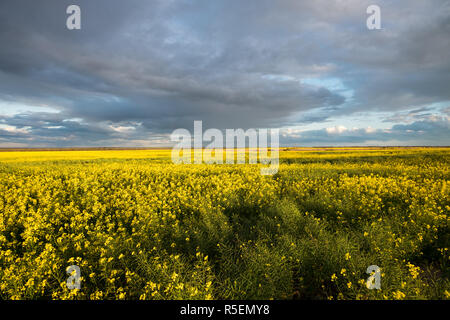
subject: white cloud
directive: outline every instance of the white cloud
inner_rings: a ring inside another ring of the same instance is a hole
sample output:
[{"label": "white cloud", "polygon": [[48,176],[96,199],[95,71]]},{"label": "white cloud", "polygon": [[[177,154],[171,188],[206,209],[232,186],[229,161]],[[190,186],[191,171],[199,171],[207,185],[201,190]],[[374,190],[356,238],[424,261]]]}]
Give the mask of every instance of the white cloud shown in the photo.
[{"label": "white cloud", "polygon": [[329,134],[340,134],[349,130],[344,126],[336,126],[334,127],[326,128],[326,132]]}]

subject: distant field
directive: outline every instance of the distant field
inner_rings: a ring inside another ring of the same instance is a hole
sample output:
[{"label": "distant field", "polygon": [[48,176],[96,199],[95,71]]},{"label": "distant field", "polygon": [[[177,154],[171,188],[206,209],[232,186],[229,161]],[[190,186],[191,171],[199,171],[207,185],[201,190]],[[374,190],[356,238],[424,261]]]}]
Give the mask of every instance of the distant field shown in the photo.
[{"label": "distant field", "polygon": [[[450,180],[450,148],[342,148],[281,148],[279,172],[272,176],[261,176],[258,165],[176,165],[171,163],[171,150],[156,149],[130,150],[11,150],[0,153],[0,298],[5,299],[364,299],[450,299],[450,201],[448,184]],[[71,290],[66,287],[66,267],[77,264],[81,271],[81,290]],[[381,290],[366,288],[367,266],[378,265],[381,270]]]}]

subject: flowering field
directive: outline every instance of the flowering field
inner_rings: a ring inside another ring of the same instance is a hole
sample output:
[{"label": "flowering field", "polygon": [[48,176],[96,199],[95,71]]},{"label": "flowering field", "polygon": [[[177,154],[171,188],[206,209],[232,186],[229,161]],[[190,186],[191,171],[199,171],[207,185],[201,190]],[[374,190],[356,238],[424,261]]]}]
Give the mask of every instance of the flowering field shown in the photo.
[{"label": "flowering field", "polygon": [[[275,176],[261,176],[258,165],[176,165],[171,163],[169,150],[133,150],[0,152],[0,299],[404,299],[450,299],[450,222],[449,171],[450,149],[442,148],[349,148],[344,149],[291,149],[280,152],[280,168]],[[81,289],[68,289],[66,268],[71,265],[79,266],[81,273]],[[381,289],[368,289],[366,268],[372,265],[380,266]]]}]

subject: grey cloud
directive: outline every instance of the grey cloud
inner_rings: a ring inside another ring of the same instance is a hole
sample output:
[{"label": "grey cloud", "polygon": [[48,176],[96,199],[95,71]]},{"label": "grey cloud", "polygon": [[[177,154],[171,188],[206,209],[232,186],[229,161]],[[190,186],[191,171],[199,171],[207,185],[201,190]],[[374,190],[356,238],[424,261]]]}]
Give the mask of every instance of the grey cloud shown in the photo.
[{"label": "grey cloud", "polygon": [[[157,135],[164,135],[178,127],[191,128],[193,120],[204,120],[205,126],[218,128],[279,127],[309,122],[323,122],[334,116],[348,116],[361,111],[399,111],[422,107],[433,103],[450,100],[450,37],[450,7],[445,0],[392,2],[381,0],[383,31],[369,31],[365,28],[366,10],[371,1],[311,1],[283,0],[275,2],[267,0],[241,1],[132,1],[44,0],[40,1],[2,0],[0,8],[0,101],[13,101],[32,106],[47,106],[57,110],[59,114],[28,114],[2,120],[7,124],[19,128],[31,127],[30,134],[45,142],[45,135],[74,137],[73,143],[92,144],[119,139],[142,140]],[[355,94],[350,100],[340,90],[302,84],[304,78],[326,79],[337,78]],[[82,31],[68,31],[65,27],[65,8],[74,2],[82,7]],[[132,136],[120,134],[108,126],[128,123],[138,124]],[[63,121],[71,118],[82,118],[82,124]],[[62,128],[46,129],[43,121]]]}]

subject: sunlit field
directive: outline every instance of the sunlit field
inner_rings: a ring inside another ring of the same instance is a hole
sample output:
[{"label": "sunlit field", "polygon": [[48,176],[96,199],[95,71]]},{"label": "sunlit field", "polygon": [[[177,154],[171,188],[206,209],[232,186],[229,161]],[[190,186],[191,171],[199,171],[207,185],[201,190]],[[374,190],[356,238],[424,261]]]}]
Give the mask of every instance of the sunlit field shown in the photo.
[{"label": "sunlit field", "polygon": [[[0,151],[0,299],[450,299],[450,223],[449,170],[450,148],[307,148],[301,149],[281,149],[279,172],[272,176],[260,175],[260,165],[219,165],[173,164],[169,150]],[[81,289],[68,289],[66,267],[78,265],[81,272]],[[367,289],[367,270],[373,264],[381,269],[381,289]]]}]

